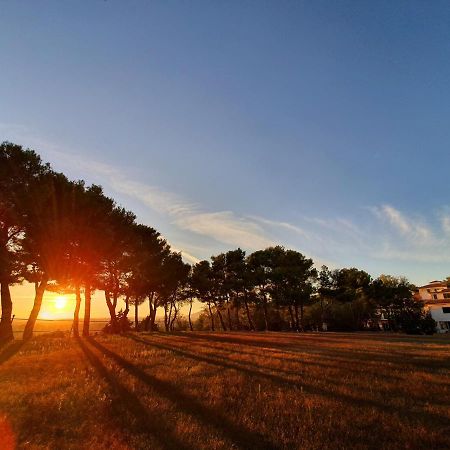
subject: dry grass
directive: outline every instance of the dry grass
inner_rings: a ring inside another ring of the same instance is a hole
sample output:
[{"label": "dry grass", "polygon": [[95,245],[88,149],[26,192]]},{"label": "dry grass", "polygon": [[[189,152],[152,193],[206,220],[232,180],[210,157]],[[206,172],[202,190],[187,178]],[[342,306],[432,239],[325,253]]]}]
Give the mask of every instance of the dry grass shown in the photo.
[{"label": "dry grass", "polygon": [[450,340],[445,337],[413,337],[366,334],[307,334],[182,333],[173,335],[143,334],[120,337],[98,336],[89,341],[49,338],[38,338],[22,347],[18,343],[0,352],[0,448],[4,449],[14,441],[19,448],[34,449],[218,449],[241,448],[361,449],[365,448],[410,449],[450,448]]}]

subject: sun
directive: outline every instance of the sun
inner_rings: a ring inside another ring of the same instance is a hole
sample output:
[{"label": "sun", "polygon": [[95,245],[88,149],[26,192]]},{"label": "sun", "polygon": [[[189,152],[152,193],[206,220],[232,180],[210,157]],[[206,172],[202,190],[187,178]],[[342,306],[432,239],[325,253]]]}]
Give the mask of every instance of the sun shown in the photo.
[{"label": "sun", "polygon": [[55,298],[54,304],[56,309],[64,309],[67,303],[67,298],[64,296],[59,296]]}]

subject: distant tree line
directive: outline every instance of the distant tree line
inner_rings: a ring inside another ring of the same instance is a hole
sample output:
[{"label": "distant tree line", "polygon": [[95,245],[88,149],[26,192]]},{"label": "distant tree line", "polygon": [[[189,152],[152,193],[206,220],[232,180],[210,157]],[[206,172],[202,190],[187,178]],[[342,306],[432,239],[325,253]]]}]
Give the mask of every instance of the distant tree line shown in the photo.
[{"label": "distant tree line", "polygon": [[423,304],[412,297],[415,287],[404,278],[382,275],[374,280],[367,272],[353,268],[331,270],[324,265],[319,271],[314,268],[313,261],[296,251],[277,246],[254,252],[246,257],[244,251],[237,249],[212,257],[210,261],[201,261],[193,267],[189,284],[193,296],[206,304],[207,308],[196,324],[196,329],[227,330],[270,330],[274,331],[289,330],[295,331],[318,330],[351,331],[368,330],[403,331],[409,333],[434,333],[436,323],[423,309]]},{"label": "distant tree line", "polygon": [[[116,333],[129,330],[134,321],[134,330],[157,330],[156,311],[163,310],[165,331],[172,331],[180,328],[221,330],[322,330],[325,323],[328,329],[343,330],[357,330],[377,327],[382,317],[385,328],[412,332],[430,329],[432,325],[429,318],[424,315],[421,304],[412,298],[413,287],[405,279],[383,276],[373,281],[366,272],[353,268],[330,271],[326,266],[317,272],[312,260],[298,252],[278,246],[257,251],[247,256],[242,249],[231,250],[191,266],[183,261],[181,254],[172,250],[164,238],[155,229],[137,222],[134,214],[118,205],[96,185],[87,186],[84,181],[72,181],[43,162],[36,152],[5,141],[0,146],[0,275],[1,299],[0,342],[13,339],[11,286],[26,281],[33,283],[35,290],[33,306],[23,333],[25,341],[32,336],[45,291],[76,294],[73,327],[74,335],[89,336],[91,301],[93,291],[103,291],[110,318],[106,331]],[[192,305],[196,300],[205,304],[205,311],[194,324],[191,317]],[[139,305],[148,302],[149,314],[143,321],[139,320]],[[82,299],[84,299],[84,316],[81,331],[79,321]],[[181,317],[180,307],[188,305],[187,321]],[[119,300],[123,300],[125,307],[117,312]]]}]

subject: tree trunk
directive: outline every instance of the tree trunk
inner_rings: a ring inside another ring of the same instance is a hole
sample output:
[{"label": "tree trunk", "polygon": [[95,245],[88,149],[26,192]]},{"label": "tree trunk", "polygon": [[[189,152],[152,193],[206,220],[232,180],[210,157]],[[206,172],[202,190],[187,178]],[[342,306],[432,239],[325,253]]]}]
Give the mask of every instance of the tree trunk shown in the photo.
[{"label": "tree trunk", "polygon": [[246,312],[247,317],[250,330],[254,331],[255,329],[251,316],[248,303],[247,294],[245,291],[244,301]]},{"label": "tree trunk", "polygon": [[80,286],[77,284],[75,287],[76,302],[75,307],[74,314],[73,329],[73,333],[75,337],[79,337],[79,314],[81,303],[81,299]]},{"label": "tree trunk", "polygon": [[193,331],[193,327],[191,319],[192,304],[193,302],[191,298],[190,301],[190,305],[188,317],[190,329],[191,333]]},{"label": "tree trunk", "polygon": [[298,332],[300,331],[300,325],[299,314],[298,305],[294,305],[295,319],[295,324],[297,333]]},{"label": "tree trunk", "polygon": [[135,314],[135,331],[139,331],[139,320],[138,307],[139,307],[138,303],[138,299],[136,298],[135,297],[135,302],[134,306],[135,306],[134,310]]},{"label": "tree trunk", "polygon": [[231,316],[230,307],[230,303],[228,299],[227,302],[227,312],[228,326],[230,331],[231,331],[233,327],[232,326]]},{"label": "tree trunk", "polygon": [[41,308],[43,296],[47,286],[48,280],[45,276],[39,284],[35,292],[35,297],[33,307],[23,333],[23,340],[28,340],[32,337],[35,324]]},{"label": "tree trunk", "polygon": [[105,290],[105,297],[108,309],[110,314],[112,331],[113,333],[117,333],[118,332],[117,319],[115,309],[113,302],[111,302],[111,297],[109,292]]},{"label": "tree trunk", "polygon": [[158,306],[156,302],[153,303],[153,308],[150,314],[150,331],[155,331],[155,325],[157,308]]},{"label": "tree trunk", "polygon": [[84,304],[85,308],[84,309],[83,328],[82,335],[85,337],[89,337],[90,333],[90,323],[91,301],[91,289],[89,284],[85,284],[84,287]]},{"label": "tree trunk", "polygon": [[168,332],[168,307],[166,302],[164,305],[164,319],[165,331]]},{"label": "tree trunk", "polygon": [[300,306],[300,329],[303,333],[304,329],[304,306],[303,301]]},{"label": "tree trunk", "polygon": [[84,294],[85,300],[85,309],[83,325],[83,336],[85,337],[89,337],[90,331],[90,324],[91,302],[91,287],[89,283],[85,283],[85,290]]},{"label": "tree trunk", "polygon": [[224,320],[219,307],[216,305],[215,304],[217,312],[223,331],[227,331]]},{"label": "tree trunk", "polygon": [[214,333],[215,329],[214,318],[211,308],[211,304],[212,303],[208,302],[208,306],[210,315],[211,325],[211,331],[213,331]]},{"label": "tree trunk", "polygon": [[296,330],[295,320],[292,308],[291,304],[290,306],[289,304],[288,309],[290,315],[291,321],[291,330],[294,331]]},{"label": "tree trunk", "polygon": [[171,324],[172,318],[173,308],[173,304],[171,301],[169,311],[167,325],[168,331],[170,331]]},{"label": "tree trunk", "polygon": [[235,307],[235,313],[236,325],[236,329],[239,331],[241,327],[240,326],[239,309],[239,304],[236,300],[234,307]]},{"label": "tree trunk", "polygon": [[149,315],[147,323],[146,321],[146,326],[145,330],[148,331],[152,331],[152,320],[153,306],[151,301],[149,299]]},{"label": "tree trunk", "polygon": [[320,296],[320,300],[321,314],[321,321],[319,329],[322,333],[324,330],[324,321],[325,317],[324,308],[324,302],[322,296]]},{"label": "tree trunk", "polygon": [[265,325],[265,331],[268,331],[269,329],[268,319],[267,306],[266,301],[264,298],[263,305],[263,310]]},{"label": "tree trunk", "polygon": [[154,293],[152,293],[152,294],[148,296],[149,312],[149,319],[147,323],[147,327],[146,331],[153,331],[153,325],[152,321],[153,311],[153,301]]},{"label": "tree trunk", "polygon": [[174,308],[174,313],[173,317],[170,322],[170,331],[174,332],[174,325],[178,314],[178,310],[175,305]]},{"label": "tree trunk", "polygon": [[127,331],[129,327],[128,321],[129,305],[129,297],[127,294],[125,297],[125,308],[120,318],[117,322],[120,332]]},{"label": "tree trunk", "polygon": [[0,323],[0,343],[4,343],[13,340],[14,338],[12,326],[12,303],[9,285],[6,281],[1,281],[1,307],[2,311]]},{"label": "tree trunk", "polygon": [[117,291],[113,291],[113,302],[112,302],[114,310],[115,311],[117,306],[118,300],[118,295]]}]

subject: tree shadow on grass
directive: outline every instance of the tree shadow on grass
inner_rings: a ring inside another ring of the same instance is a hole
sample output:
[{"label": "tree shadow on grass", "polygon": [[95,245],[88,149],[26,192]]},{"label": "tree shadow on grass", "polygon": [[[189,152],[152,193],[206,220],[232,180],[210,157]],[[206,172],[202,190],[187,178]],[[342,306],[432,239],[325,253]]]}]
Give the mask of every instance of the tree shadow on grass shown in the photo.
[{"label": "tree shadow on grass", "polygon": [[[112,407],[114,415],[118,422],[118,426],[123,427],[123,421],[125,413],[129,413],[134,418],[134,423],[126,425],[136,434],[144,434],[158,442],[161,448],[168,449],[187,450],[190,448],[174,436],[170,431],[168,427],[164,427],[161,421],[161,417],[150,413],[135,394],[122,385],[114,375],[104,366],[100,360],[85,344],[82,339],[77,338],[77,342],[88,360],[95,369],[100,377],[109,385],[112,397]],[[147,440],[146,445],[150,444]]]},{"label": "tree shadow on grass", "polygon": [[[268,360],[276,360],[296,364],[301,367],[308,366],[315,367],[327,370],[349,370],[366,374],[371,372],[367,366],[363,366],[359,364],[355,364],[355,361],[346,358],[323,355],[328,362],[305,360],[301,353],[280,349],[266,348],[260,350],[250,347],[248,351],[241,348],[237,351],[231,347],[225,347],[218,343],[207,342],[198,340],[194,337],[186,337],[172,336],[170,341],[181,345],[186,344],[188,339],[192,350],[192,344],[214,352],[214,357],[224,359],[228,361],[232,360],[229,356],[235,354],[247,356],[251,358],[259,358],[262,356]],[[283,373],[287,375],[299,375],[300,371],[290,371],[269,366],[267,366],[267,370]],[[403,381],[401,377],[393,375],[384,375],[385,378],[398,381]],[[378,365],[374,365],[372,369],[373,374],[378,373]],[[305,351],[305,354],[309,356],[318,356],[318,353],[314,353]],[[247,364],[252,364],[247,361],[237,361]],[[152,335],[153,341],[157,335]],[[261,355],[262,350],[267,354]],[[263,365],[258,367],[265,368]]]},{"label": "tree shadow on grass", "polygon": [[[257,364],[251,361],[245,360],[237,360],[230,358],[230,355],[237,354],[240,356],[244,355],[253,358],[262,356],[261,354],[250,352],[242,351],[240,348],[238,352],[232,350],[228,350],[222,346],[216,346],[210,343],[201,342],[202,346],[200,348],[196,348],[199,344],[193,341],[190,347],[190,352],[186,351],[173,343],[183,345],[187,341],[182,341],[174,337],[169,344],[167,340],[162,342],[156,341],[154,335],[151,342],[144,338],[129,334],[126,337],[147,345],[152,345],[158,349],[172,352],[179,356],[188,358],[215,365],[217,363],[226,368],[240,370],[248,368],[265,371],[263,375],[270,374],[270,372],[275,372],[285,376],[297,376],[301,375],[301,371],[288,370],[268,365]],[[304,361],[300,359],[286,361],[290,362],[294,362],[304,367],[309,366],[325,369],[335,369],[335,366],[318,362]],[[267,359],[277,359],[283,361],[283,357],[272,358],[274,357],[268,354]],[[258,375],[260,372],[252,372],[252,375]],[[202,353],[205,349],[209,353]]]},{"label": "tree shadow on grass", "polygon": [[[187,343],[186,339],[194,341],[194,345],[202,344],[202,348],[214,351],[214,354],[202,355],[201,357],[206,358],[211,357],[215,359],[223,360],[227,363],[235,363],[253,367],[259,370],[267,370],[289,376],[298,376],[302,373],[298,371],[280,369],[269,365],[265,366],[247,361],[234,361],[227,354],[236,354],[248,356],[252,358],[261,356],[256,347],[253,352],[253,346],[249,345],[250,351],[244,351],[240,347],[238,351],[228,350],[218,344],[218,346],[211,342],[199,341],[195,342],[196,338],[185,338],[183,342],[177,337],[172,337],[170,343],[165,339],[165,343],[155,342],[155,336],[152,336],[152,344],[161,346],[168,345],[166,348],[161,347],[161,349],[170,350],[172,351],[180,347],[173,346],[173,341],[182,345]],[[332,355],[327,355],[317,352],[305,352],[310,356],[317,356],[322,359],[326,358],[326,362],[314,360],[310,361],[303,359],[299,353],[281,349],[276,349],[264,347],[260,351],[281,353],[284,356],[264,355],[268,360],[275,359],[286,362],[294,363],[304,367],[307,366],[329,370],[349,370],[366,374],[368,370],[367,366],[362,366],[359,362],[351,359]],[[401,382],[403,378],[393,375],[388,375],[384,374],[383,377],[395,381]],[[127,336],[133,339],[133,334]],[[189,355],[196,355],[191,351]]]},{"label": "tree shadow on grass", "polygon": [[106,356],[112,359],[120,366],[142,382],[154,390],[159,395],[174,403],[180,411],[193,417],[201,421],[205,427],[210,427],[214,428],[227,439],[231,440],[234,444],[234,448],[249,449],[275,449],[276,446],[259,433],[246,429],[244,426],[235,424],[225,415],[216,410],[207,407],[203,405],[195,398],[184,393],[176,386],[166,381],[160,380],[144,371],[111,350],[105,347],[95,340],[91,338],[89,340],[90,344],[96,348]]},{"label": "tree shadow on grass", "polygon": [[[237,363],[231,361],[221,360],[215,357],[199,355],[165,344],[157,343],[127,333],[126,337],[149,346],[153,346],[162,350],[169,351],[181,357],[221,367],[227,369],[232,369],[248,375],[252,377],[258,377],[269,380],[283,386],[288,385],[299,388],[305,393],[325,397],[342,403],[349,407],[353,407],[374,408],[389,414],[397,414],[400,416],[406,416],[415,419],[419,424],[426,420],[430,423],[450,427],[450,422],[448,418],[428,411],[415,412],[406,407],[401,407],[394,405],[387,405],[386,403],[366,398],[356,397],[320,387],[314,386],[304,380],[293,380],[284,376],[270,373],[264,371],[266,368],[253,363],[250,365],[245,361]],[[330,385],[337,384],[337,380],[329,380]]]},{"label": "tree shadow on grass", "polygon": [[22,347],[25,343],[22,341],[14,341],[13,343],[7,344],[3,347],[1,352],[0,355],[0,364],[2,364],[8,360],[18,352],[19,352]]},{"label": "tree shadow on grass", "polygon": [[[389,353],[379,351],[359,349],[342,349],[326,347],[322,347],[318,350],[304,349],[309,355],[314,356],[334,358],[338,357],[345,358],[349,361],[357,362],[363,364],[370,360],[371,362],[386,363],[393,364],[403,368],[405,363],[422,371],[434,374],[436,370],[450,365],[449,360],[444,361],[429,358],[413,359],[414,355],[407,352],[398,352],[390,351]],[[192,338],[209,341],[254,347],[263,349],[264,348],[290,353],[298,353],[298,346],[292,349],[292,344],[288,345],[271,341],[266,337],[265,341],[259,340],[255,341],[251,341],[238,335],[222,336],[193,333]],[[190,339],[185,333],[178,332],[174,332],[173,335]]]}]

